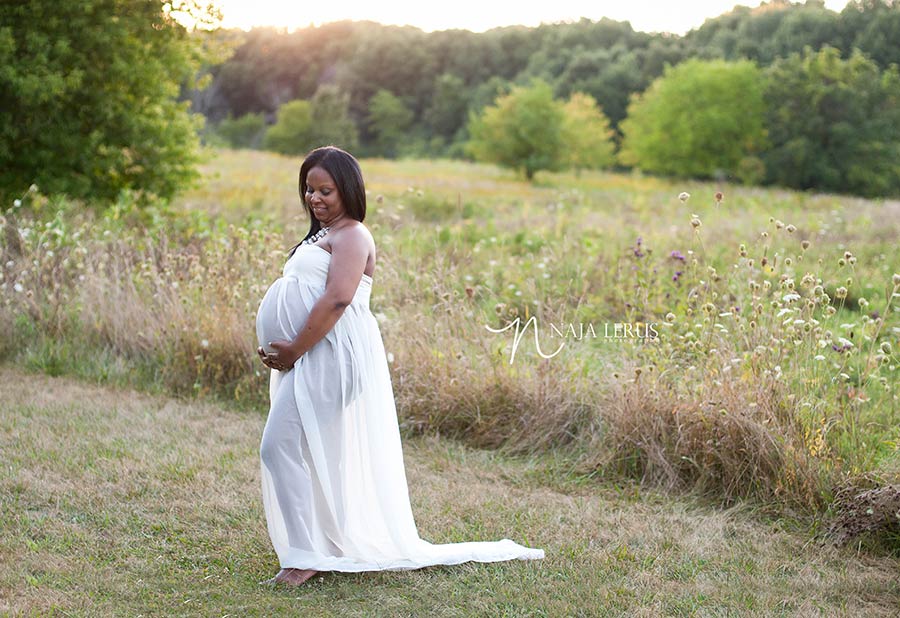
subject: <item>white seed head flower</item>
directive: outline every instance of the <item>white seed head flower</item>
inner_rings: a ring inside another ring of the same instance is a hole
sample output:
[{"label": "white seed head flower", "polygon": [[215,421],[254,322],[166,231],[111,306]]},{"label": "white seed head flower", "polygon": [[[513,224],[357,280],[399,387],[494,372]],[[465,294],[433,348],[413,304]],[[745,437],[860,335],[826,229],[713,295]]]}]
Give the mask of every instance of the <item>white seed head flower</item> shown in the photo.
[{"label": "white seed head flower", "polygon": [[690,197],[690,194],[686,192],[681,192],[678,197],[679,200],[683,203],[687,201]]},{"label": "white seed head flower", "polygon": [[23,284],[16,282],[13,287],[16,292],[20,293],[24,291],[24,287],[21,285]]},{"label": "white seed head flower", "polygon": [[209,341],[206,339],[202,339],[200,343],[201,347],[205,349],[209,347]]},{"label": "white seed head flower", "polygon": [[13,203],[14,207],[18,208],[19,207],[20,207],[22,203],[20,199],[15,199]]}]

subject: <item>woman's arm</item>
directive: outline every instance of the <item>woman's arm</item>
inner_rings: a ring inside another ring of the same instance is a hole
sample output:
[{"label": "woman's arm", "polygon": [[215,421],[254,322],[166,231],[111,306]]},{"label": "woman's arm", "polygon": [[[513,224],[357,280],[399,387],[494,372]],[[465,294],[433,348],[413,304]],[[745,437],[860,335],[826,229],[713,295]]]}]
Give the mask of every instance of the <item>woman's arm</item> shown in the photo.
[{"label": "woman's arm", "polygon": [[292,367],[297,360],[323,338],[332,329],[354,297],[366,265],[369,252],[369,238],[362,226],[354,225],[343,229],[333,237],[331,243],[332,255],[324,293],[311,309],[306,322],[296,337],[291,341],[275,341],[270,344],[275,351],[266,357],[270,362],[266,365],[282,370]]}]

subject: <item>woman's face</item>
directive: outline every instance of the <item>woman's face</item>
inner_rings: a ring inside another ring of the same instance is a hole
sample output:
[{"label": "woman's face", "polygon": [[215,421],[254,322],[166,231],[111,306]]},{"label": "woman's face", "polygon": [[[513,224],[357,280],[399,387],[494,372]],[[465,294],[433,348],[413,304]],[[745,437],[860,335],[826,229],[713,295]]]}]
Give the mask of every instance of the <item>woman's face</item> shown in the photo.
[{"label": "woman's face", "polygon": [[308,173],[306,180],[306,192],[305,199],[317,220],[324,226],[329,226],[345,216],[346,212],[336,185],[330,174],[323,168],[315,165]]}]

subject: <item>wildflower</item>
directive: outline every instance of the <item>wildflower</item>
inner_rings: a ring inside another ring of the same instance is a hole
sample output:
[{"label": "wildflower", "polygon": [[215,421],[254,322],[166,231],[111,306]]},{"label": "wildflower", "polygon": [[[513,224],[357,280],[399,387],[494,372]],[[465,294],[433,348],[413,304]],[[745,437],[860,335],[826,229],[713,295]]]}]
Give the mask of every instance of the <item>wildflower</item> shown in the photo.
[{"label": "wildflower", "polygon": [[386,353],[387,362],[393,364],[394,360],[394,356],[393,353],[389,352]]},{"label": "wildflower", "polygon": [[681,192],[678,197],[679,200],[683,203],[684,203],[690,198],[690,194],[686,192]]},{"label": "wildflower", "polygon": [[883,342],[882,342],[880,346],[880,350],[885,354],[890,355],[892,352],[891,344],[889,342],[885,341]]},{"label": "wildflower", "polygon": [[695,229],[699,228],[702,224],[700,220],[696,214],[692,214],[691,225]]},{"label": "wildflower", "polygon": [[802,240],[804,241],[801,241],[801,247],[803,251],[806,251],[810,246],[810,241],[806,240]]},{"label": "wildflower", "polygon": [[471,299],[474,295],[474,292],[473,288],[467,286],[465,289],[466,296]]},{"label": "wildflower", "polygon": [[686,259],[686,257],[680,253],[681,252],[677,250],[673,250],[670,254],[670,258],[684,262]]},{"label": "wildflower", "polygon": [[840,267],[842,267],[846,265],[846,261],[844,258],[840,258],[838,261],[839,268]]},{"label": "wildflower", "polygon": [[666,314],[665,318],[667,322],[674,322],[676,317],[674,313],[670,312]]},{"label": "wildflower", "polygon": [[742,257],[746,257],[747,254],[745,245],[742,242],[739,247],[739,252],[741,256]]},{"label": "wildflower", "polygon": [[18,208],[19,207],[20,207],[22,203],[20,199],[15,199],[13,203],[14,207]]},{"label": "wildflower", "polygon": [[634,247],[633,252],[634,256],[639,258],[645,255],[641,250],[642,238],[638,237],[636,242],[636,246]]},{"label": "wildflower", "polygon": [[724,196],[722,192],[721,191],[717,191],[714,196],[715,201],[717,205],[723,200]]},{"label": "wildflower", "polygon": [[23,292],[24,290],[24,286],[23,288],[22,284],[18,282],[14,284],[14,290],[19,293]]},{"label": "wildflower", "polygon": [[796,227],[794,225],[790,224],[788,224],[785,229],[788,233],[792,233],[796,231]]},{"label": "wildflower", "polygon": [[842,286],[842,287],[837,288],[836,293],[835,291],[836,298],[841,299],[845,299],[847,295],[847,288],[846,288]]},{"label": "wildflower", "polygon": [[821,355],[816,355],[813,360],[820,361],[820,362],[826,360],[825,356]]},{"label": "wildflower", "polygon": [[376,196],[376,203],[380,204],[383,203],[384,198],[383,195],[380,194]]},{"label": "wildflower", "polygon": [[500,315],[505,307],[505,303],[499,303],[497,304],[496,304],[494,309],[496,314]]},{"label": "wildflower", "polygon": [[209,347],[209,342],[207,339],[203,339],[200,343],[201,347],[205,349]]},{"label": "wildflower", "polygon": [[672,278],[673,281],[675,282],[679,281],[680,276],[684,273],[681,271],[676,271]]},{"label": "wildflower", "polygon": [[785,266],[791,266],[792,264],[792,259],[789,257],[788,257],[784,259]]},{"label": "wildflower", "polygon": [[895,273],[892,277],[893,284],[896,286],[900,286],[900,274]]},{"label": "wildflower", "polygon": [[780,220],[776,220],[775,223],[776,228],[779,229],[783,228],[785,224],[781,221]]},{"label": "wildflower", "polygon": [[854,256],[850,256],[852,257],[848,258],[848,263],[851,265],[855,265],[857,258]]},{"label": "wildflower", "polygon": [[31,184],[29,187],[28,192],[30,193],[34,193],[38,191],[38,186],[35,184]]},{"label": "wildflower", "polygon": [[869,304],[869,303],[866,298],[861,297],[858,299],[858,303],[861,308],[866,308]]}]

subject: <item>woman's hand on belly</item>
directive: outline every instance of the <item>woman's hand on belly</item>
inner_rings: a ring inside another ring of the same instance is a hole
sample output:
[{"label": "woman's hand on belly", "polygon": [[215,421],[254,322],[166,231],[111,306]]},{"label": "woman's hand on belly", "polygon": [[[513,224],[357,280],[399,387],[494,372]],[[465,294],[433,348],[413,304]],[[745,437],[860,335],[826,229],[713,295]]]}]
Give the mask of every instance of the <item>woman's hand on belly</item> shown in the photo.
[{"label": "woman's hand on belly", "polygon": [[258,347],[257,352],[265,366],[280,371],[285,371],[293,367],[294,364],[300,355],[295,349],[292,341],[275,341],[269,342],[269,346],[274,352],[266,353],[262,346]]}]

